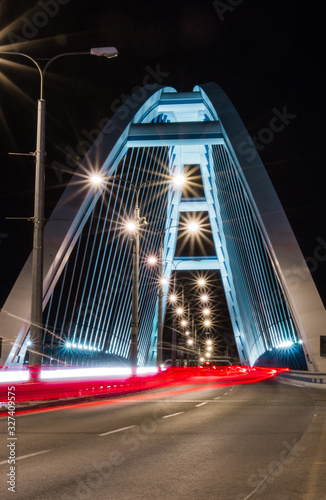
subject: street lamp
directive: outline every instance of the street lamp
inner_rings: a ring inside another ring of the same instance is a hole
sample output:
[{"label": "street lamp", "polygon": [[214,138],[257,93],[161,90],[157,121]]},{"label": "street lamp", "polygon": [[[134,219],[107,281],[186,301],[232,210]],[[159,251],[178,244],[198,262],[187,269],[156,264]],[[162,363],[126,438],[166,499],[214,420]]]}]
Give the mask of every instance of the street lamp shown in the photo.
[{"label": "street lamp", "polygon": [[148,263],[151,265],[155,265],[157,262],[157,258],[154,256],[150,256],[148,259]]},{"label": "street lamp", "polygon": [[212,356],[213,348],[213,343],[212,339],[207,339],[205,343],[206,354],[205,352],[206,359]]},{"label": "street lamp", "polygon": [[136,197],[134,213],[134,220],[128,222],[127,227],[133,234],[133,263],[132,286],[132,311],[131,328],[130,351],[130,363],[133,368],[137,367],[138,357],[138,345],[139,323],[139,316],[138,312],[139,306],[139,250],[140,252],[139,242],[140,236],[139,231],[141,223],[147,224],[146,219],[144,218],[140,218],[139,211],[139,191],[145,186],[153,183],[157,184],[158,180],[151,179],[137,186],[125,179],[119,177],[119,180],[127,183],[134,190]]},{"label": "street lamp", "polygon": [[[131,350],[130,358],[132,366],[137,366],[138,338],[138,306],[139,284],[139,232],[137,228],[135,232],[133,259],[134,264],[133,269],[133,296],[132,317]],[[163,336],[163,288],[165,279],[163,275],[163,246],[161,242],[160,248],[159,263],[160,270],[159,275],[158,313],[157,354],[157,362],[159,366],[162,362]],[[135,221],[138,229],[140,218],[139,218],[138,195],[140,189],[147,184],[153,183],[158,184],[158,180],[153,179],[145,182],[140,186],[136,187],[128,181],[130,185],[134,187],[136,194]],[[175,186],[181,186],[185,181],[184,175],[180,175],[174,176],[172,180]]]},{"label": "street lamp", "polygon": [[197,222],[193,221],[188,224],[188,228],[190,232],[196,233],[199,229],[199,224]]},{"label": "street lamp", "polygon": [[132,221],[129,221],[126,225],[126,229],[127,227],[128,231],[133,232],[137,229],[137,225]]},{"label": "street lamp", "polygon": [[[167,182],[157,178],[150,179],[139,185],[135,185],[130,181],[119,176],[107,177],[97,174],[93,174],[90,178],[91,183],[99,186],[105,181],[119,179],[119,182],[123,182],[133,189],[136,195],[134,214],[134,218],[126,224],[126,229],[133,234],[133,262],[132,285],[132,309],[131,330],[130,353],[130,362],[132,367],[136,368],[138,359],[138,344],[139,322],[138,308],[139,302],[139,258],[140,248],[139,244],[140,232],[140,228],[142,224],[147,225],[145,217],[140,218],[139,199],[139,191],[146,186],[161,184]],[[160,272],[159,304],[158,317],[158,352],[162,352],[162,289],[163,272]],[[182,185],[185,180],[184,175],[177,175],[170,180],[176,185]],[[150,263],[155,263],[154,258],[152,258]],[[160,253],[160,262],[163,258]],[[157,362],[161,362],[160,358]]]},{"label": "street lamp", "polygon": [[186,181],[186,180],[185,176],[181,173],[180,174],[176,174],[174,178],[174,184],[177,186],[182,186]]},{"label": "street lamp", "polygon": [[47,70],[51,63],[62,57],[78,55],[89,55],[104,56],[108,58],[112,58],[117,56],[119,51],[114,47],[102,47],[98,48],[93,48],[88,52],[68,52],[60,54],[48,60],[43,69],[39,65],[35,59],[24,53],[18,52],[0,51],[0,56],[5,55],[24,57],[30,60],[36,67],[39,73],[40,79],[40,96],[38,100],[37,121],[36,152],[27,154],[35,157],[35,184],[34,207],[34,214],[32,219],[34,224],[32,262],[32,282],[31,305],[30,328],[30,339],[32,343],[32,349],[29,355],[29,366],[40,366],[42,361],[42,324],[43,302],[43,258],[44,236],[44,170],[45,148],[45,105],[46,101],[43,97],[44,77]]}]

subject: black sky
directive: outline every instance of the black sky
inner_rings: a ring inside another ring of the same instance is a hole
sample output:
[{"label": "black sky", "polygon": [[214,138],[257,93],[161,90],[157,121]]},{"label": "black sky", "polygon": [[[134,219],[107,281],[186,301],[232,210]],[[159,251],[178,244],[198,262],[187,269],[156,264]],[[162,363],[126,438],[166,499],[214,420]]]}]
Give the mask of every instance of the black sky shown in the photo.
[{"label": "black sky", "polygon": [[[261,149],[260,154],[283,205],[305,257],[315,259],[316,248],[325,245],[314,268],[313,277],[326,303],[326,261],[319,258],[326,254],[324,145],[325,141],[323,57],[325,46],[323,1],[311,3],[279,0],[268,1],[252,0],[215,2],[202,0],[173,1],[47,0],[39,2],[1,0],[0,5],[0,43],[4,50],[16,50],[15,41],[24,42],[19,49],[36,58],[48,58],[65,51],[84,51],[91,47],[114,45],[120,50],[117,60],[82,57],[61,60],[54,64],[45,84],[47,107],[46,213],[49,214],[70,176],[56,173],[52,165],[61,164],[73,169],[72,156],[83,156],[76,148],[81,139],[86,140],[132,91],[137,86],[141,86],[148,71],[159,71],[163,84],[181,91],[191,91],[195,85],[212,81],[218,83],[230,98],[252,137],[257,137],[261,129],[268,127],[275,110],[286,110],[295,116],[283,130]],[[8,151],[34,152],[36,127],[35,103],[38,97],[39,80],[37,75],[0,62],[0,200],[0,303],[4,301],[32,245],[32,224],[24,221],[5,221],[6,216],[31,216],[33,211],[33,160],[29,158],[8,157]],[[25,65],[25,61],[17,58],[11,60]],[[16,87],[8,86],[10,80]]]}]

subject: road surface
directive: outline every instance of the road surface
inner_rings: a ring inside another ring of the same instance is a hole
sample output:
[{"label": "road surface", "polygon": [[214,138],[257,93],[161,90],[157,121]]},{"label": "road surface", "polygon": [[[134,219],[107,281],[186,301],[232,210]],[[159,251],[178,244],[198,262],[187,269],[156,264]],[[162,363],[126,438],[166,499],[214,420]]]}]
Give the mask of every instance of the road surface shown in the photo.
[{"label": "road surface", "polygon": [[[219,386],[209,378],[201,377],[192,384],[182,385],[114,399],[15,416],[16,440],[12,440],[8,434],[7,418],[0,418],[1,441],[0,454],[0,499],[12,498],[16,500],[69,500],[73,499],[138,500],[173,499],[256,500],[326,500],[326,390],[310,389],[279,384],[274,380],[245,385]],[[15,469],[10,470],[8,459],[11,453],[15,458]],[[15,491],[10,491],[10,471]]]}]

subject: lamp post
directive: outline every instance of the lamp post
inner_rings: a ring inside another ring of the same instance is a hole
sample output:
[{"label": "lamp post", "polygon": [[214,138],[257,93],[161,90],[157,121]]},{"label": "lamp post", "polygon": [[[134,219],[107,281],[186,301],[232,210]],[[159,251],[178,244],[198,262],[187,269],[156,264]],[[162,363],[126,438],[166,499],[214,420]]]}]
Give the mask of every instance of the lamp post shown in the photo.
[{"label": "lamp post", "polygon": [[132,247],[132,255],[133,253],[132,261],[133,265],[132,282],[132,310],[131,327],[130,350],[130,362],[132,367],[137,367],[138,349],[138,343],[139,321],[138,311],[139,303],[139,224],[140,220],[139,216],[138,195],[138,191],[136,188],[136,204],[134,214],[135,227],[133,240]]},{"label": "lamp post", "polygon": [[162,240],[161,242],[159,256],[159,283],[158,306],[158,326],[157,349],[157,363],[160,367],[163,361],[163,303],[163,247]]},{"label": "lamp post", "polygon": [[[139,193],[142,188],[148,185],[152,184],[156,185],[161,182],[159,179],[151,179],[146,181],[140,185],[136,185],[128,180],[118,176],[113,176],[110,180],[118,179],[120,181],[125,183],[134,190],[136,199],[135,198],[134,218],[126,226],[128,230],[133,234],[132,255],[133,255],[132,260],[133,267],[132,274],[132,309],[131,322],[130,345],[130,363],[133,370],[137,367],[138,357],[138,345],[139,323],[139,316],[138,312],[139,306],[139,262],[140,246],[139,241],[141,224],[147,224],[145,217],[140,218],[139,201]],[[90,180],[95,184],[100,184],[106,179],[94,174]]]},{"label": "lamp post", "polygon": [[[140,217],[139,200],[139,192],[144,186],[161,184],[167,182],[160,179],[150,179],[139,185],[135,185],[130,181],[119,176],[105,177],[100,174],[96,174],[91,176],[91,182],[96,185],[101,185],[106,180],[118,180],[124,182],[134,190],[136,197],[134,213],[134,220],[127,223],[127,229],[134,234],[133,241],[133,262],[132,285],[132,310],[131,329],[130,352],[130,360],[132,368],[137,366],[138,352],[138,344],[139,322],[138,317],[139,295],[139,255],[140,251],[139,238],[139,232],[142,220],[147,225],[146,219]],[[163,335],[163,285],[162,280],[164,279],[163,272],[163,238],[166,231],[179,226],[173,226],[157,232],[161,234],[161,240],[159,256],[159,290],[158,295],[157,354],[157,363],[161,365],[162,359]],[[181,174],[177,174],[171,179],[176,187],[182,186],[185,181],[185,177]],[[197,224],[195,228],[192,223],[191,232],[197,231]]]},{"label": "lamp post", "polygon": [[[176,324],[175,315],[173,315],[173,320],[172,318],[173,323],[172,328],[172,357],[171,361],[173,368],[176,364],[176,351],[177,353],[176,344],[177,340],[176,329]],[[176,285],[176,270],[178,263],[175,267],[174,284],[174,291],[175,293]]]},{"label": "lamp post", "polygon": [[[131,337],[130,356],[131,366],[136,368],[138,357],[138,340],[139,326],[138,315],[139,293],[139,235],[140,223],[142,220],[147,224],[145,218],[140,219],[139,212],[139,191],[146,185],[162,183],[159,179],[151,179],[138,186],[124,179],[119,179],[128,183],[134,190],[136,194],[136,200],[134,216],[134,227],[133,231],[135,234],[133,241],[133,252],[132,305]],[[163,286],[161,282],[163,278],[163,246],[161,243],[160,250],[160,256],[159,260],[160,264],[159,280],[158,309],[158,325],[157,348],[157,363],[161,365],[162,359],[163,315]],[[174,183],[177,184],[180,176],[173,179]]]},{"label": "lamp post", "polygon": [[[134,213],[134,227],[133,231],[134,235],[133,240],[133,262],[132,285],[132,309],[131,328],[130,351],[130,359],[131,367],[135,368],[137,366],[138,356],[138,345],[139,323],[139,317],[138,313],[139,305],[139,249],[140,251],[139,242],[139,232],[141,220],[143,220],[145,224],[146,222],[145,218],[140,219],[139,212],[139,191],[144,186],[157,181],[153,180],[147,181],[139,186],[136,186],[130,182],[124,179],[119,179],[124,181],[134,189],[136,195],[136,199]],[[132,230],[131,224],[128,230]]]},{"label": "lamp post", "polygon": [[35,157],[35,182],[34,205],[34,214],[32,219],[34,224],[32,260],[32,281],[31,304],[30,329],[30,339],[32,344],[32,348],[30,352],[29,361],[29,366],[40,366],[42,361],[42,324],[43,302],[43,257],[44,235],[44,170],[45,148],[45,105],[46,101],[43,98],[44,76],[50,64],[59,58],[67,56],[82,55],[90,55],[104,56],[108,58],[116,57],[119,53],[115,47],[103,47],[99,48],[93,48],[88,52],[68,52],[60,54],[48,60],[43,69],[39,65],[35,59],[25,53],[15,52],[0,51],[0,55],[6,55],[23,57],[29,59],[36,67],[39,73],[40,79],[40,96],[38,100],[37,115],[37,124],[36,147],[35,152],[28,154]]},{"label": "lamp post", "polygon": [[[131,323],[130,346],[130,363],[132,368],[135,369],[137,365],[138,357],[138,345],[139,323],[139,317],[138,313],[139,305],[139,262],[140,246],[139,241],[141,224],[147,224],[145,217],[140,218],[139,199],[139,193],[142,188],[149,185],[154,185],[163,184],[167,181],[163,181],[160,179],[150,179],[139,185],[134,184],[128,180],[118,176],[108,177],[106,178],[96,174],[91,177],[91,182],[96,185],[101,185],[106,180],[111,180],[120,179],[118,180],[125,183],[134,190],[136,199],[135,200],[134,219],[129,221],[126,227],[133,235],[133,260],[132,283],[132,312]],[[158,330],[159,330],[162,338],[162,311],[159,315],[159,319]],[[180,182],[180,175],[173,178],[174,184]]]}]

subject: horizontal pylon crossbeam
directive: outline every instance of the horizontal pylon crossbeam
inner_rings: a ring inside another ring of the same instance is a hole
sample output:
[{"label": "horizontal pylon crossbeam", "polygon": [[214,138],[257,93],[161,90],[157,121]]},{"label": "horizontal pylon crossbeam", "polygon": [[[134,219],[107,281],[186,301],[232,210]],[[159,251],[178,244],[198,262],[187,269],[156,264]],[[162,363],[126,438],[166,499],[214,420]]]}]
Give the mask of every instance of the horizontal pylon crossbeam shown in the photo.
[{"label": "horizontal pylon crossbeam", "polygon": [[195,122],[157,123],[135,124],[131,125],[127,142],[127,147],[136,147],[141,145],[143,147],[152,146],[170,146],[194,144],[199,145],[224,144],[223,135],[219,121],[208,121],[206,122]]}]

